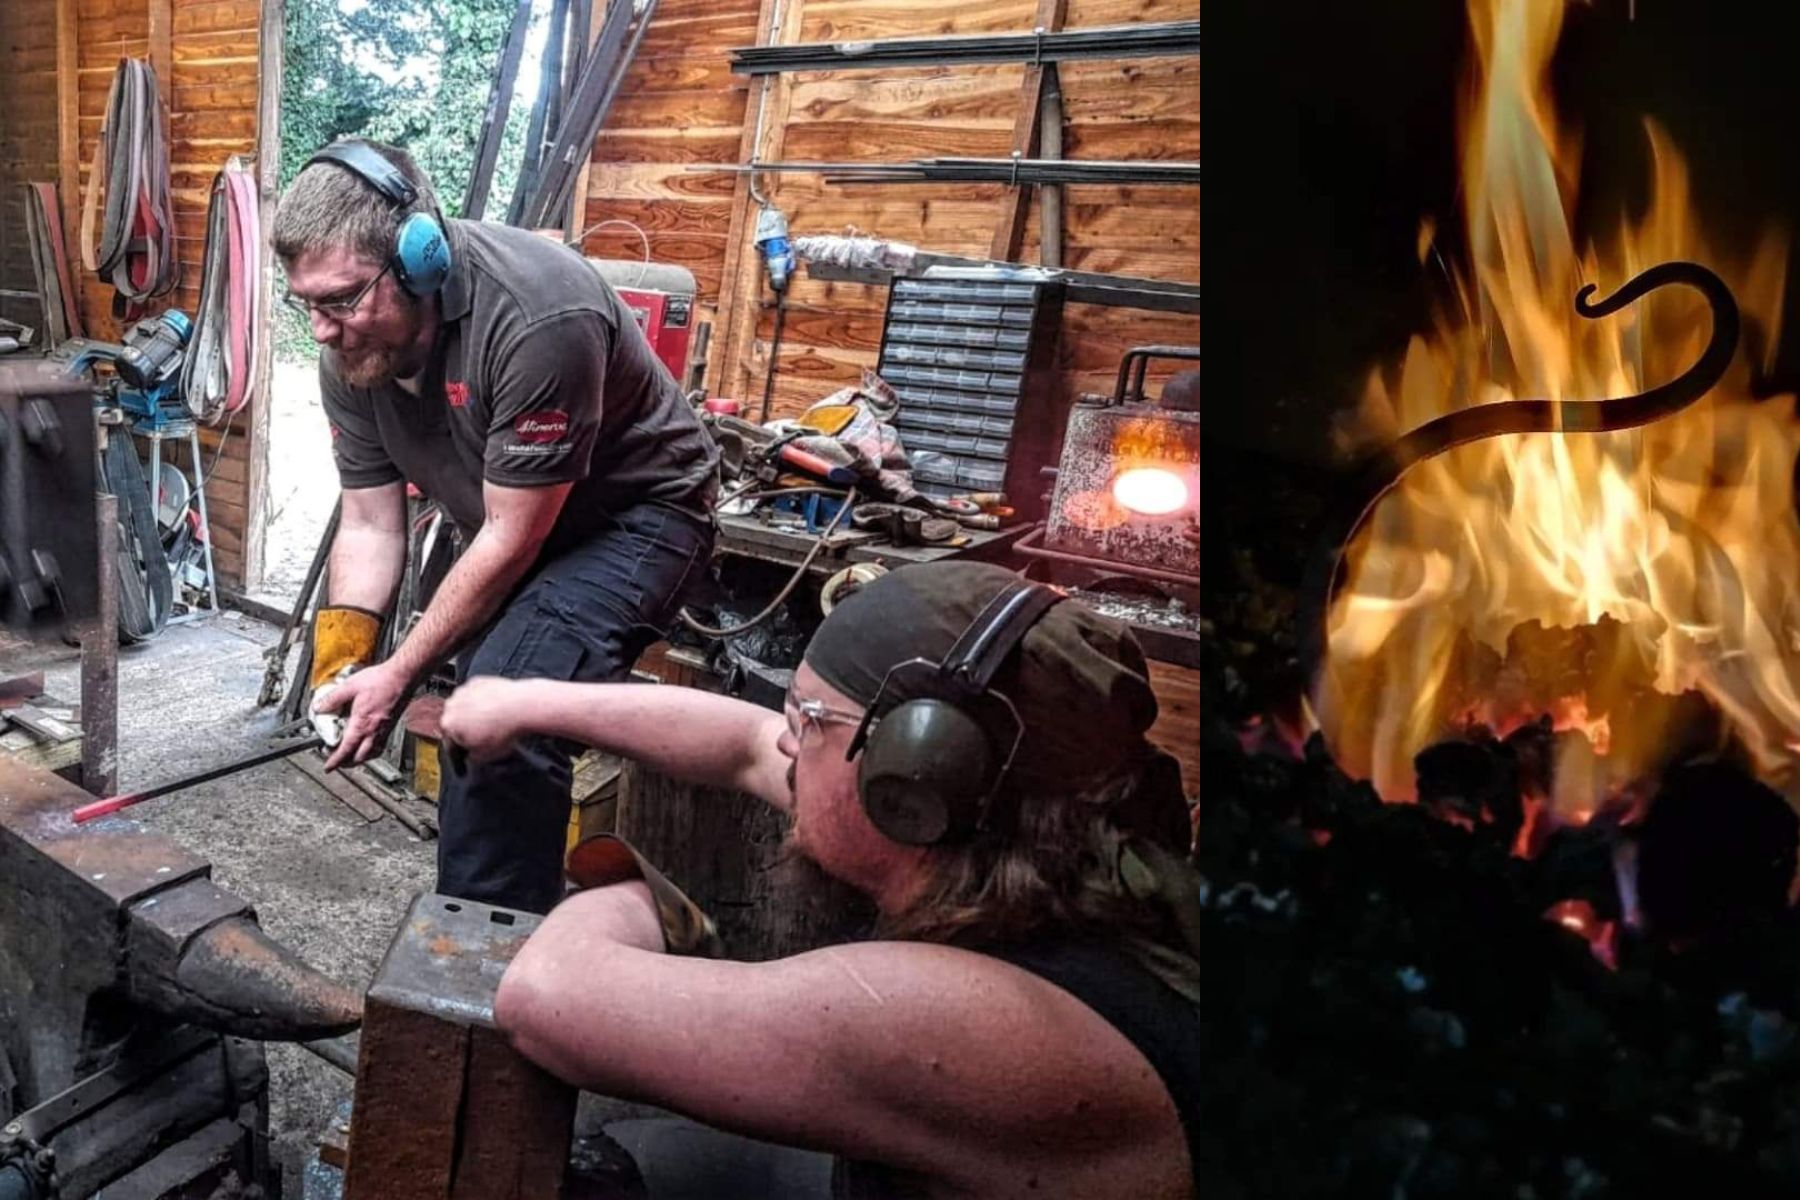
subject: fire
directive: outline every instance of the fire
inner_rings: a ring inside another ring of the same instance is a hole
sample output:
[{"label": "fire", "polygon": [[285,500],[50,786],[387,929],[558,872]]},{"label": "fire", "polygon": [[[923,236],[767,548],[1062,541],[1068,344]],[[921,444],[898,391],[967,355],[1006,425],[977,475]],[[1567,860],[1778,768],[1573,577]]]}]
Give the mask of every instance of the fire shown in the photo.
[{"label": "fire", "polygon": [[1136,467],[1119,473],[1113,484],[1112,494],[1121,506],[1133,512],[1145,515],[1165,515],[1179,511],[1187,504],[1188,492],[1186,484],[1175,472],[1159,467]]},{"label": "fire", "polygon": [[[1720,730],[1748,750],[1762,779],[1781,789],[1791,786],[1800,714],[1800,533],[1794,514],[1793,476],[1800,435],[1791,398],[1752,401],[1749,364],[1740,358],[1717,389],[1674,417],[1639,429],[1607,434],[1527,434],[1478,441],[1415,466],[1362,528],[1330,618],[1328,659],[1314,698],[1316,715],[1340,763],[1394,801],[1414,797],[1413,755],[1473,720],[1497,727],[1549,713],[1561,729],[1582,729],[1605,758],[1606,788],[1653,772],[1663,763],[1682,693],[1699,693],[1721,717]],[[1562,0],[1469,0],[1475,51],[1460,127],[1467,262],[1455,270],[1428,224],[1421,239],[1422,259],[1451,276],[1457,302],[1410,344],[1398,366],[1370,373],[1354,433],[1365,449],[1454,408],[1515,398],[1600,399],[1632,393],[1675,377],[1697,358],[1710,329],[1703,302],[1685,289],[1667,289],[1612,317],[1587,321],[1571,303],[1582,283],[1597,283],[1601,296],[1655,263],[1687,258],[1709,266],[1730,284],[1751,327],[1778,330],[1788,247],[1785,232],[1769,230],[1747,258],[1707,239],[1691,201],[1685,163],[1657,126],[1645,124],[1654,182],[1644,216],[1578,240],[1573,224],[1581,141],[1558,123],[1547,71],[1563,20]],[[1568,653],[1544,651],[1559,639],[1569,640]]]}]

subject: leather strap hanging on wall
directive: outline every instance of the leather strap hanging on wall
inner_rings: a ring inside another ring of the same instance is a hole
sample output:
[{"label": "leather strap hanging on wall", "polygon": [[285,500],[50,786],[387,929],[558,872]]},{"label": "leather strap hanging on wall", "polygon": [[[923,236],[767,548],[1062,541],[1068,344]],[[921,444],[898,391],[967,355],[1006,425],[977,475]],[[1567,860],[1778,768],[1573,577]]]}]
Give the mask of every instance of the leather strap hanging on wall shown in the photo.
[{"label": "leather strap hanging on wall", "polygon": [[42,182],[24,183],[27,236],[38,292],[41,299],[46,343],[52,347],[72,336],[82,336],[83,329],[70,272],[59,201],[55,184]]},{"label": "leather strap hanging on wall", "polygon": [[[170,194],[169,148],[164,128],[155,72],[148,59],[122,59],[113,79],[100,139],[96,146],[85,197],[81,231],[83,264],[115,287],[114,314],[120,318],[136,317],[147,299],[172,291],[179,275]],[[96,250],[95,227],[102,179],[106,198],[104,223]]]},{"label": "leather strap hanging on wall", "polygon": [[179,384],[188,410],[197,416],[215,422],[242,409],[249,400],[256,370],[260,324],[259,253],[261,242],[258,197],[255,179],[247,161],[234,156],[214,178],[208,208],[205,253],[197,320]]}]

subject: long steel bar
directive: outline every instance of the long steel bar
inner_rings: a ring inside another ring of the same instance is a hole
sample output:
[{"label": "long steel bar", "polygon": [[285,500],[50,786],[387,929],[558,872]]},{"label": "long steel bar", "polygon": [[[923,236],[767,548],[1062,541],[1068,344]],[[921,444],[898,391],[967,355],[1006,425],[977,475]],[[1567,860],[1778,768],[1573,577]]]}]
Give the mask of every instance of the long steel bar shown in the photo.
[{"label": "long steel bar", "polygon": [[102,492],[96,496],[96,521],[102,560],[99,571],[99,611],[81,632],[80,696],[82,735],[82,787],[96,794],[111,794],[117,786],[118,672],[118,578],[112,562],[118,538],[118,498]]},{"label": "long steel bar", "polygon": [[319,735],[311,735],[245,756],[206,770],[176,779],[139,792],[107,797],[78,807],[70,818],[79,825],[142,802],[285,758],[302,751],[321,748],[325,743]]},{"label": "long steel bar", "polygon": [[938,66],[962,63],[1046,62],[1137,57],[1184,56],[1201,52],[1200,20],[1192,20],[1090,28],[1059,32],[1043,30],[1017,34],[893,39],[744,47],[731,50],[733,71],[749,75],[802,71],[904,66]]},{"label": "long steel bar", "polygon": [[1025,159],[938,158],[895,163],[797,162],[693,166],[690,170],[699,171],[812,173],[823,175],[832,183],[867,183],[994,182],[1012,184],[1129,184],[1193,186],[1201,182],[1200,163],[1100,161]]},{"label": "long steel bar", "polygon": [[657,0],[648,0],[637,17],[638,31],[627,47],[626,36],[631,27],[634,6],[626,0],[614,0],[579,80],[574,97],[565,108],[561,130],[522,213],[521,224],[527,228],[541,228],[552,211],[560,211],[567,201],[581,162],[593,153],[593,145],[636,49],[655,12]]}]

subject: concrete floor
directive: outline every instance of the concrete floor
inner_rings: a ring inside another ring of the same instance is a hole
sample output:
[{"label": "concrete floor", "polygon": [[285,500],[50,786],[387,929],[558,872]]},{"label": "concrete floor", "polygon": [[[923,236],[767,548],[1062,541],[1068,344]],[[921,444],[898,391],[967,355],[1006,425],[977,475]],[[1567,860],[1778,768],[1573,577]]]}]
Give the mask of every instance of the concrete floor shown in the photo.
[{"label": "concrete floor", "polygon": [[[214,879],[253,903],[264,927],[315,967],[360,990],[367,986],[412,895],[433,885],[435,847],[412,836],[390,816],[369,822],[286,763],[277,763],[141,805],[131,815],[212,862]],[[264,667],[264,650],[278,641],[278,630],[229,612],[194,625],[172,627],[150,644],[121,650],[119,736],[121,790],[143,787],[265,745],[274,724],[272,710],[253,707]],[[337,1104],[351,1093],[350,1078],[305,1052],[289,1046],[270,1045],[272,1130],[289,1200],[299,1195],[299,1167]],[[42,668],[50,695],[74,704],[79,696],[77,652],[58,643],[25,645],[0,640],[0,677]]]}]

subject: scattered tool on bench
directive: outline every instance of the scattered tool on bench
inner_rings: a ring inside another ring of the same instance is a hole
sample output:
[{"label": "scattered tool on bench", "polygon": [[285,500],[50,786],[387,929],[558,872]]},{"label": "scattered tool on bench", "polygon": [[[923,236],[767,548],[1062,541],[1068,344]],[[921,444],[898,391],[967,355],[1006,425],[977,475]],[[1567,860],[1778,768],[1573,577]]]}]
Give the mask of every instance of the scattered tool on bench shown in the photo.
[{"label": "scattered tool on bench", "polygon": [[72,812],[72,820],[79,824],[106,816],[139,803],[285,758],[302,751],[324,747],[324,739],[305,722],[299,722],[277,731],[278,736],[305,732],[304,736],[292,736],[269,747],[212,768],[157,785],[145,790],[106,797],[81,806]]}]

